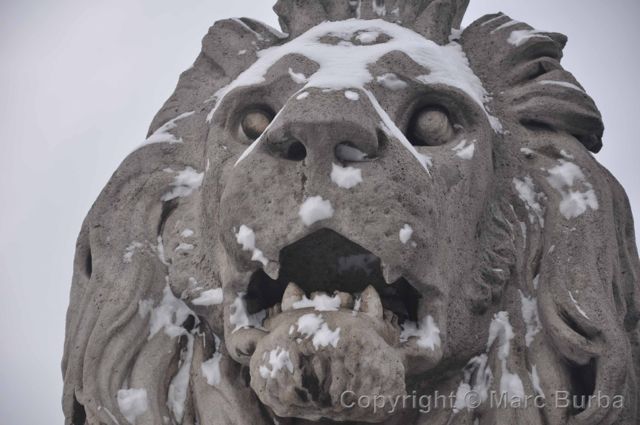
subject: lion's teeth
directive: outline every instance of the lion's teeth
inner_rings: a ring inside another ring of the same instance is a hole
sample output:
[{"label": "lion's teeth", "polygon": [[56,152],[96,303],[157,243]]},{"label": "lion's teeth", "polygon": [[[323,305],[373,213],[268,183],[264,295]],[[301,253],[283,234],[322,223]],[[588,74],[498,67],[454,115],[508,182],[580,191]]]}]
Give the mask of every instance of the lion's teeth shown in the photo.
[{"label": "lion's teeth", "polygon": [[288,284],[288,285],[283,295],[281,306],[282,311],[293,310],[293,304],[299,301],[303,298],[305,294],[303,290],[299,286],[293,282]]},{"label": "lion's teeth", "polygon": [[342,292],[339,291],[335,294],[339,297],[340,301],[340,307],[342,308],[349,309],[353,308],[354,302],[353,297],[350,293]]},{"label": "lion's teeth", "polygon": [[269,261],[264,267],[264,271],[271,279],[276,280],[278,279],[279,275],[280,268],[280,264],[277,262],[273,261]]},{"label": "lion's teeth", "polygon": [[387,284],[391,284],[395,282],[401,277],[401,273],[398,270],[398,269],[383,263],[382,266],[382,271],[383,277],[385,281]]},{"label": "lion's teeth", "polygon": [[267,312],[267,316],[269,317],[273,317],[281,313],[281,305],[279,304],[275,304],[275,305],[269,308]]},{"label": "lion's teeth", "polygon": [[373,286],[369,285],[361,294],[361,304],[360,311],[374,318],[383,319],[383,308],[380,297],[378,293]]},{"label": "lion's teeth", "polygon": [[389,323],[393,325],[398,325],[398,318],[396,314],[389,310],[384,310],[384,320]]}]

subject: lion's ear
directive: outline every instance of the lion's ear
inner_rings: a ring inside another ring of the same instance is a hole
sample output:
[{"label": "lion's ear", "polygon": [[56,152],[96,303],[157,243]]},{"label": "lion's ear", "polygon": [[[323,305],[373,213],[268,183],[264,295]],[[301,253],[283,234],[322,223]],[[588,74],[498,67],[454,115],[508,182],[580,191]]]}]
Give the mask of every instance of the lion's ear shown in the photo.
[{"label": "lion's ear", "polygon": [[560,62],[567,39],[563,34],[538,31],[524,23],[515,21],[503,14],[481,17],[464,31],[461,41],[473,68],[492,95],[492,105],[503,121],[505,128],[520,126],[531,128],[543,128],[567,133],[575,137],[590,151],[597,152],[601,149],[604,128],[600,114],[594,102],[570,73],[562,68]]},{"label": "lion's ear", "polygon": [[181,74],[176,89],[153,119],[148,134],[150,135],[167,122],[183,113],[193,111],[197,113],[209,108],[213,102],[215,93],[220,89],[231,82],[243,71],[251,66],[257,59],[257,52],[281,42],[287,36],[260,22],[245,18],[234,18],[219,21],[214,24],[202,40],[202,49],[192,66]]}]

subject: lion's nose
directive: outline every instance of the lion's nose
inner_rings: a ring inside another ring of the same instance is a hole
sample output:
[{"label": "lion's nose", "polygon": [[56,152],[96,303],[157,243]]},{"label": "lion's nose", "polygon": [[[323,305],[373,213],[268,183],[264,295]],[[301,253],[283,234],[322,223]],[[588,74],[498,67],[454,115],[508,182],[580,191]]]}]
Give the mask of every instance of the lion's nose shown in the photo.
[{"label": "lion's nose", "polygon": [[356,105],[354,101],[336,95],[324,96],[311,100],[311,95],[306,102],[299,101],[293,105],[287,105],[275,119],[264,137],[264,148],[271,155],[288,160],[295,161],[306,160],[312,162],[336,161],[345,162],[361,161],[374,158],[378,155],[379,143],[374,123],[363,122],[361,114],[358,120],[362,105]]}]

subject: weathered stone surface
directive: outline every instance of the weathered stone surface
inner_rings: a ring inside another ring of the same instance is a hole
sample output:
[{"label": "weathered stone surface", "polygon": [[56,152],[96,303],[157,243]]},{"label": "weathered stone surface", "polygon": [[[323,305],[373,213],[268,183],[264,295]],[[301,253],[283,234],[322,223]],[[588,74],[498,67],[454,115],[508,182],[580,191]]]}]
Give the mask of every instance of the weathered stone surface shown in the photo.
[{"label": "weathered stone surface", "polygon": [[[639,424],[639,264],[628,200],[619,184],[592,156],[602,145],[603,122],[593,101],[560,63],[566,36],[539,32],[502,14],[486,16],[458,32],[466,1],[311,1],[281,0],[275,5],[288,36],[250,19],[218,21],[203,39],[203,50],[151,124],[148,142],[125,159],[88,213],[78,240],[65,342],[63,405],[68,424],[268,424],[353,423],[481,425],[516,424]],[[578,397],[577,409],[556,403],[564,395]],[[592,395],[591,404],[581,404],[579,398]],[[367,396],[372,405],[357,404]]]}]

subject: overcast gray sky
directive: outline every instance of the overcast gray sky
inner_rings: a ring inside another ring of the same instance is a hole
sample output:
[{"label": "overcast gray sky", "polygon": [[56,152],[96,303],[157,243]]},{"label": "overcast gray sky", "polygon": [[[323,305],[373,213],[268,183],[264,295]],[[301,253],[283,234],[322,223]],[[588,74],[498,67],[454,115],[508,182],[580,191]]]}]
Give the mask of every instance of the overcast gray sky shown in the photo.
[{"label": "overcast gray sky", "polygon": [[[213,22],[224,17],[248,16],[276,26],[271,0],[120,0],[98,1],[76,0],[1,0],[0,5],[0,165],[4,178],[0,179],[0,316],[0,422],[10,424],[63,424],[60,406],[61,386],[60,362],[75,240],[86,212],[122,159],[143,141],[151,118],[174,89],[179,73],[190,66],[199,51],[201,38]],[[601,108],[606,126],[603,151],[597,156],[625,186],[638,221],[640,210],[640,187],[638,167],[640,148],[634,128],[638,126],[640,89],[637,77],[640,66],[640,28],[637,24],[640,8],[638,0],[472,0],[464,25],[486,13],[502,11],[539,29],[562,31],[570,37],[563,64],[576,76]]]}]

